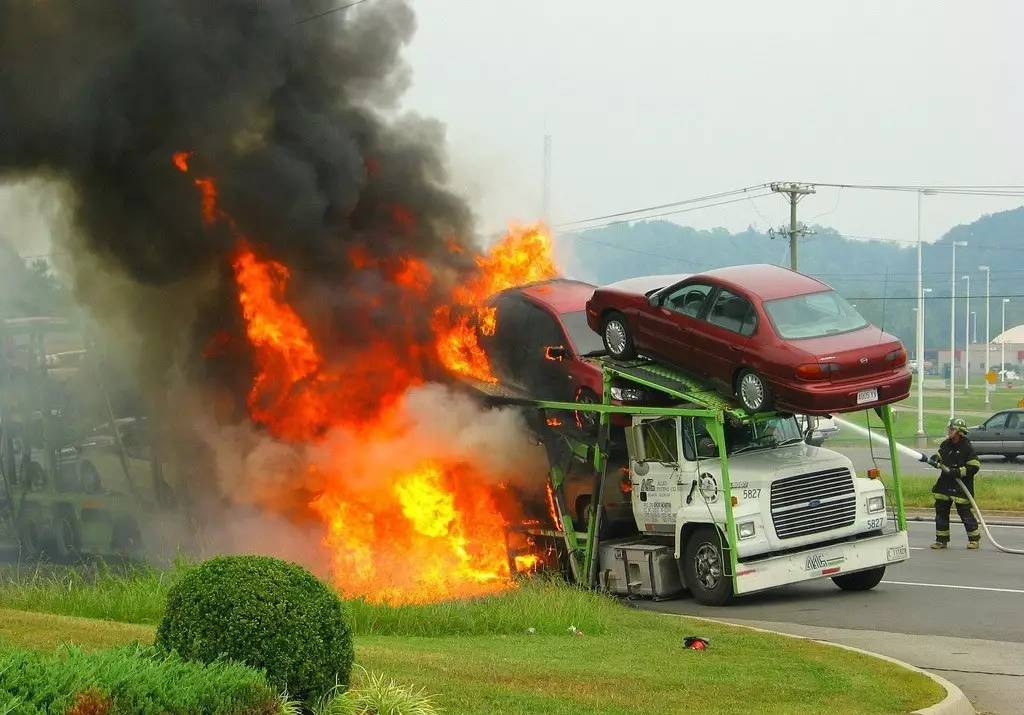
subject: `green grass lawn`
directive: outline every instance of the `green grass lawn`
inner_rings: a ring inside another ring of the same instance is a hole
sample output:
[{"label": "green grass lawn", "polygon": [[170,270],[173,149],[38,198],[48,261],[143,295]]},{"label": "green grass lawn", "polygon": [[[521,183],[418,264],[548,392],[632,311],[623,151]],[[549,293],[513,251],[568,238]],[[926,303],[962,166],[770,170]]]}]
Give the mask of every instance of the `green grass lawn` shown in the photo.
[{"label": "green grass lawn", "polygon": [[[492,622],[492,628],[516,628],[518,632],[452,636],[446,619],[460,606],[424,607],[415,631],[436,630],[440,635],[356,635],[357,663],[371,672],[381,672],[399,681],[425,687],[447,714],[540,713],[575,715],[583,713],[690,713],[697,704],[702,711],[720,713],[903,713],[938,702],[944,694],[930,679],[881,661],[809,641],[778,637],[689,619],[632,610],[593,593],[573,592],[567,596],[579,604],[589,600],[594,608],[593,625],[599,633],[569,634],[568,629],[551,635],[527,635],[520,625],[563,617],[555,587],[540,586],[550,602],[545,605],[534,593],[500,596],[507,619]],[[88,649],[153,639],[154,627],[0,609],[0,638],[16,645],[47,649],[70,641]],[[682,649],[683,636],[696,634],[711,639],[710,650],[699,652]]]},{"label": "green grass lawn", "polygon": [[[351,601],[358,666],[428,690],[448,713],[688,713],[696,702],[714,712],[843,713],[903,713],[938,701],[943,695],[930,680],[879,661],[810,642],[750,632],[732,627],[633,610],[610,598],[555,582],[529,581],[515,592],[473,601],[394,607]],[[146,568],[113,570],[104,567],[9,569],[0,572],[0,640],[42,650],[70,642],[86,648],[104,648],[132,642],[151,643],[170,586],[188,566],[183,563],[166,572]],[[701,653],[681,648],[686,634],[711,638],[711,649]],[[571,635],[570,626],[583,633]]]},{"label": "green grass lawn", "polygon": [[[1007,511],[1024,512],[1024,480],[1021,476],[993,474],[983,471],[975,478],[975,497],[984,514],[991,512]],[[902,475],[901,482],[905,507],[931,509],[934,505],[934,499],[931,494],[931,489],[937,479],[933,475]],[[883,474],[883,480],[890,489],[892,485],[891,479]]]}]

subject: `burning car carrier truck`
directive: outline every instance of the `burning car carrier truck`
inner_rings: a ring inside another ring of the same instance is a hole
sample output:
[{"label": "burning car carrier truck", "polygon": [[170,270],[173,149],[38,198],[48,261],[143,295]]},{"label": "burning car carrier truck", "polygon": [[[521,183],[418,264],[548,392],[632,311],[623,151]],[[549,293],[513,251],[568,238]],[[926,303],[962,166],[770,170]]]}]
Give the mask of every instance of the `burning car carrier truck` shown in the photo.
[{"label": "burning car carrier truck", "polygon": [[[565,571],[578,583],[626,596],[672,597],[686,589],[701,603],[721,606],[734,597],[811,579],[830,578],[844,590],[868,590],[880,582],[887,566],[908,560],[909,550],[890,406],[874,408],[888,439],[892,478],[891,490],[880,481],[877,469],[858,476],[848,458],[834,451],[808,444],[794,416],[780,413],[751,414],[692,377],[663,364],[642,359],[626,361],[592,357],[603,371],[603,402],[588,405],[491,394],[498,403],[522,405],[550,463],[548,498],[553,528],[524,528],[535,547],[546,542],[551,552],[556,546]],[[667,406],[613,405],[612,387],[643,388],[662,396]],[[575,428],[581,410],[599,413],[596,436]],[[611,433],[610,415],[627,414],[630,422],[621,435]]]}]

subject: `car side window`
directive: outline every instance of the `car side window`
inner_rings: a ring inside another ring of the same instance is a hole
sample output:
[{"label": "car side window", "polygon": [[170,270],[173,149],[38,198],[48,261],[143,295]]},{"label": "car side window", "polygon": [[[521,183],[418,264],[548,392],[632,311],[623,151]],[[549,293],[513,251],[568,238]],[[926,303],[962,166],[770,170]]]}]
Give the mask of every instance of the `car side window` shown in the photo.
[{"label": "car side window", "polygon": [[1019,423],[1020,413],[1008,413],[1006,424],[1006,428],[1013,429],[1018,427]]},{"label": "car side window", "polygon": [[990,418],[985,424],[986,429],[1001,429],[1005,427],[1007,421],[1008,413],[1000,413]]},{"label": "car side window", "polygon": [[723,289],[719,293],[707,317],[707,321],[712,324],[745,336],[753,334],[756,324],[756,314],[751,303],[744,298]]},{"label": "car side window", "polygon": [[704,284],[686,284],[675,289],[667,296],[663,304],[667,309],[696,318],[701,315],[709,294],[714,290],[712,286]]}]

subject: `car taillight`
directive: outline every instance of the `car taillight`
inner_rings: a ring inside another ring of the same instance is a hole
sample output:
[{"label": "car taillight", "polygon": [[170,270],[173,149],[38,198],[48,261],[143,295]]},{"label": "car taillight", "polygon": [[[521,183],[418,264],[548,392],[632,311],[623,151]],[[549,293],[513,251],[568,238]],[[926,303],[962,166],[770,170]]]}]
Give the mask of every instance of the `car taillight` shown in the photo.
[{"label": "car taillight", "polygon": [[808,363],[799,365],[796,369],[796,376],[801,379],[808,380],[824,380],[829,378],[830,373],[837,372],[839,368],[835,363]]},{"label": "car taillight", "polygon": [[902,346],[900,348],[889,353],[885,357],[886,361],[892,364],[892,367],[896,368],[901,367],[907,363],[907,355],[906,351]]}]

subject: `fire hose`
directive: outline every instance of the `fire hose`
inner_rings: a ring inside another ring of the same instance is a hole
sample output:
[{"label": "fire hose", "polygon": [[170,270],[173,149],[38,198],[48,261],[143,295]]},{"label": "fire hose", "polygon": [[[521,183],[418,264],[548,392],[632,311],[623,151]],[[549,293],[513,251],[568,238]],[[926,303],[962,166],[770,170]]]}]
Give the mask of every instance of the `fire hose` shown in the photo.
[{"label": "fire hose", "polygon": [[[960,479],[955,477],[956,482],[967,497],[978,519],[990,541],[997,549],[1006,553],[1024,555],[1024,549],[1015,549],[1002,546],[995,540],[987,523],[973,496]],[[836,421],[849,428],[881,443],[888,445],[888,440],[880,435],[873,433],[867,428],[839,418],[835,418]],[[928,457],[918,451],[894,441],[893,443],[898,451],[916,460],[927,464],[931,464]]]}]

